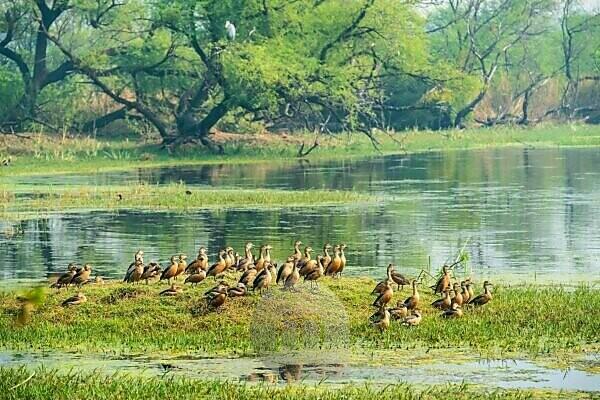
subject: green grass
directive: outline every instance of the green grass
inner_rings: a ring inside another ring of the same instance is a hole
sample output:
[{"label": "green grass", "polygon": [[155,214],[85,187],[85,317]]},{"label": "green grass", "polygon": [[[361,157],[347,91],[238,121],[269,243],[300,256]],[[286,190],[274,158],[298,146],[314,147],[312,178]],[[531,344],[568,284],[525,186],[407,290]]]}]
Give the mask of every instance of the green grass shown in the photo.
[{"label": "green grass", "polygon": [[[428,304],[435,298],[428,293],[423,293],[424,322],[412,330],[394,323],[387,332],[380,333],[366,322],[372,312],[370,292],[375,281],[365,278],[324,279],[319,294],[311,294],[305,287],[300,294],[290,293],[282,294],[278,288],[273,288],[271,295],[230,299],[220,313],[208,312],[201,295],[212,284],[212,280],[197,288],[188,288],[177,298],[158,297],[158,293],[166,284],[128,286],[118,283],[84,287],[89,302],[75,308],[62,308],[59,303],[74,291],[50,291],[44,304],[37,309],[29,323],[20,328],[14,324],[20,306],[15,293],[7,292],[0,295],[0,345],[8,349],[90,351],[179,353],[234,354],[250,355],[266,350],[281,351],[289,348],[339,346],[339,332],[347,332],[347,346],[359,349],[428,349],[463,348],[472,352],[493,355],[510,353],[547,354],[596,350],[600,347],[598,333],[600,329],[600,291],[585,287],[575,289],[526,287],[512,288],[497,286],[494,300],[482,309],[467,312],[464,318],[457,320],[443,320]],[[285,342],[277,339],[291,329],[295,331]],[[394,294],[394,302],[409,295],[406,291]],[[270,347],[265,345],[264,333],[271,336]]]},{"label": "green grass", "polygon": [[[0,185],[0,215],[21,212],[35,213],[60,210],[87,209],[119,210],[125,209],[160,210],[191,210],[205,208],[289,207],[364,202],[375,201],[374,197],[364,194],[348,191],[316,190],[300,190],[294,191],[254,189],[249,190],[237,189],[216,189],[194,188],[181,184],[156,185],[104,186],[87,186],[49,187],[9,185]],[[18,196],[19,193],[27,193],[26,197]]]},{"label": "green grass", "polygon": [[[5,176],[67,173],[71,172],[84,173],[113,170],[124,170],[145,167],[174,166],[227,163],[241,163],[291,160],[296,157],[300,142],[312,143],[314,136],[307,134],[272,135],[244,135],[238,140],[230,139],[224,143],[226,155],[213,155],[196,146],[186,146],[172,150],[167,150],[158,145],[138,143],[130,141],[101,141],[89,138],[53,138],[46,136],[35,135],[28,139],[14,139],[0,138],[0,158],[10,156],[14,159],[10,167],[0,168],[0,177]],[[360,133],[331,135],[324,136],[320,141],[320,145],[307,157],[313,159],[327,159],[374,156],[380,154],[387,154],[513,146],[541,147],[578,146],[600,146],[600,127],[589,125],[541,125],[533,128],[503,127],[480,129],[437,131],[410,131],[391,134],[381,132],[374,134],[380,140],[380,151],[375,150],[366,136]]]},{"label": "green grass", "polygon": [[[389,385],[384,387],[368,385],[364,386],[348,385],[336,388],[329,388],[321,386],[295,385],[278,386],[263,384],[254,385],[180,378],[142,378],[130,375],[120,375],[106,376],[95,374],[61,374],[51,370],[37,369],[32,377],[30,370],[0,368],[0,398],[5,399],[90,399],[176,399],[180,400],[193,399],[272,399],[316,399],[323,400],[346,399],[410,400],[465,399],[473,400],[486,399],[567,399],[590,398],[588,394],[573,392],[559,392],[535,390],[516,390],[484,389],[465,384],[439,385],[428,387],[420,387],[403,384]],[[21,383],[20,387],[12,388]]]}]

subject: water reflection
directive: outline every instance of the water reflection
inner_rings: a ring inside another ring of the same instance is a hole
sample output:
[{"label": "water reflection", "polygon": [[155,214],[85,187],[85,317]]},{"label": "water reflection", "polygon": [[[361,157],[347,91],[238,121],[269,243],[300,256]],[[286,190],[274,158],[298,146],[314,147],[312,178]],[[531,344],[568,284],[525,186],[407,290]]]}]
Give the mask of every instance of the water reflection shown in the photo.
[{"label": "water reflection", "polygon": [[498,150],[423,154],[375,158],[367,160],[316,163],[254,164],[250,167],[226,165],[145,170],[127,173],[18,179],[27,183],[93,183],[98,184],[183,181],[189,184],[237,187],[270,187],[288,189],[322,188],[365,191],[386,194],[392,200],[368,207],[349,206],[293,209],[204,211],[187,214],[124,212],[95,212],[53,216],[16,223],[0,221],[0,279],[39,278],[60,271],[71,260],[91,262],[103,276],[120,277],[133,252],[141,246],[149,258],[165,261],[169,255],[183,251],[193,256],[200,245],[207,246],[214,253],[227,242],[240,250],[246,240],[274,245],[274,256],[279,260],[291,252],[291,244],[297,237],[319,249],[324,241],[348,243],[349,275],[380,275],[388,262],[398,263],[406,272],[415,274],[427,266],[429,254],[435,266],[450,258],[465,241],[471,254],[472,274],[480,278],[502,275],[503,279],[572,282],[600,278],[600,195],[600,149],[533,150],[523,149]]}]

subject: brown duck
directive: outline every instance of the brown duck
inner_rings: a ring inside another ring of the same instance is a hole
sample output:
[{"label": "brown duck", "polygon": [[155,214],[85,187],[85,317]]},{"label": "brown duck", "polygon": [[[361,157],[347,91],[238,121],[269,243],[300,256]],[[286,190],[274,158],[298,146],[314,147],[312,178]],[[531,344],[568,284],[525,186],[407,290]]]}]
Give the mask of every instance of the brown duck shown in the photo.
[{"label": "brown duck", "polygon": [[228,297],[232,298],[233,297],[242,297],[246,295],[247,291],[246,287],[247,286],[242,283],[238,283],[237,286],[228,289],[227,293]]},{"label": "brown duck", "polygon": [[417,326],[421,323],[422,319],[422,315],[420,311],[416,310],[414,310],[412,314],[406,317],[402,323],[403,325],[408,326]]},{"label": "brown duck", "polygon": [[334,249],[334,254],[330,262],[327,266],[325,271],[327,276],[334,276],[338,273],[340,269],[342,264],[342,260],[340,250],[340,246],[335,244]]},{"label": "brown duck", "polygon": [[185,274],[191,275],[197,273],[201,270],[206,271],[208,268],[208,257],[206,253],[206,249],[204,247],[200,247],[199,252],[196,259],[189,264],[186,269]]},{"label": "brown duck", "polygon": [[418,281],[414,280],[412,282],[413,294],[404,301],[404,304],[409,310],[413,310],[417,308],[419,304],[420,298],[420,296],[417,289],[417,282]]},{"label": "brown duck", "polygon": [[378,295],[382,293],[388,285],[391,285],[393,281],[392,280],[391,276],[392,268],[392,264],[389,264],[387,268],[386,277],[386,279],[377,283],[377,284],[371,293],[372,295],[376,294]]},{"label": "brown duck", "polygon": [[178,266],[175,278],[176,279],[182,274],[184,273],[187,267],[187,261],[186,263],[187,256],[184,254],[180,254],[177,261]]},{"label": "brown duck", "polygon": [[431,287],[434,289],[434,294],[438,294],[436,293],[442,294],[448,287],[449,289],[450,281],[450,273],[448,267],[449,266],[444,265],[442,269],[443,273],[434,286]]},{"label": "brown duck", "polygon": [[257,270],[252,266],[248,270],[244,272],[240,278],[239,283],[242,283],[247,286],[250,286],[255,278],[257,274]]},{"label": "brown duck", "polygon": [[229,246],[225,248],[225,252],[226,252],[224,257],[226,264],[226,269],[231,269],[235,264],[235,258],[234,249]]},{"label": "brown duck", "polygon": [[313,260],[311,254],[313,249],[309,246],[305,248],[303,258],[296,264],[299,269],[299,274],[304,277],[314,271],[317,267],[317,262],[314,258]]},{"label": "brown duck", "polygon": [[431,304],[432,307],[437,308],[443,310],[449,309],[451,305],[450,290],[448,288],[444,290],[442,298],[434,301]]},{"label": "brown duck", "polygon": [[294,259],[294,261],[298,261],[302,259],[302,253],[300,249],[300,245],[302,245],[302,242],[300,241],[296,241],[294,244],[294,252],[291,257],[295,258]]},{"label": "brown duck", "polygon": [[144,267],[143,263],[144,262],[139,259],[138,259],[133,267],[129,268],[123,280],[123,282],[132,283],[136,283],[140,281],[143,275],[144,271]]},{"label": "brown duck", "polygon": [[92,269],[92,268],[90,264],[85,264],[83,268],[77,272],[71,281],[71,284],[78,285],[76,286],[81,286],[89,282]]},{"label": "brown duck", "polygon": [[390,308],[389,311],[392,318],[392,319],[397,320],[401,320],[405,318],[408,314],[408,309],[404,303],[400,301],[398,301],[396,307]]},{"label": "brown duck", "polygon": [[294,262],[291,274],[286,278],[284,288],[291,291],[295,289],[296,291],[295,286],[299,281],[300,280],[300,276],[299,272],[297,268],[296,262]]},{"label": "brown duck", "polygon": [[377,327],[380,331],[384,331],[388,329],[390,325],[390,318],[391,316],[389,311],[383,306],[375,313],[371,316],[370,321],[373,326]]},{"label": "brown duck", "polygon": [[344,250],[347,248],[346,244],[341,244],[340,247],[340,256],[341,264],[339,269],[337,272],[338,275],[341,276],[344,269],[346,265],[346,258]]},{"label": "brown duck", "polygon": [[[324,274],[322,263],[317,260],[313,270],[308,273],[304,275],[304,279],[305,283],[307,281],[311,282],[311,288],[313,287],[313,283],[315,284],[318,289],[318,284],[317,282]],[[309,263],[305,265],[305,269],[309,264],[310,266],[310,261]],[[315,260],[311,260],[311,262],[313,261]],[[318,257],[321,258],[321,256]]]},{"label": "brown duck", "polygon": [[328,243],[326,243],[323,247],[323,254],[322,263],[325,270],[331,262],[332,258],[330,254],[329,253],[329,249],[331,249],[331,245]]},{"label": "brown duck", "polygon": [[81,292],[78,292],[77,294],[68,298],[62,302],[62,306],[65,306],[63,307],[78,305],[86,302],[87,300],[86,296]]},{"label": "brown duck", "polygon": [[76,273],[77,268],[75,264],[71,263],[67,266],[68,271],[59,276],[59,277],[55,283],[50,286],[54,288],[59,288],[59,289],[64,286],[67,287],[71,282]]},{"label": "brown duck", "polygon": [[217,276],[221,276],[225,272],[227,268],[227,264],[225,258],[225,252],[226,251],[222,250],[219,253],[219,257],[217,262],[210,267],[207,272],[207,277],[209,276],[213,276],[216,281]]},{"label": "brown duck", "polygon": [[470,295],[468,290],[466,281],[462,281],[461,284],[462,293],[461,293],[463,301],[463,304],[468,304],[468,303],[470,299]]},{"label": "brown duck", "polygon": [[268,268],[264,268],[258,273],[253,282],[253,291],[259,290],[259,293],[262,294],[263,289],[268,289],[271,283],[272,277],[271,273],[270,268],[266,267]]},{"label": "brown duck", "polygon": [[183,290],[180,287],[176,286],[173,282],[169,288],[164,290],[159,293],[160,296],[176,296],[180,294]]},{"label": "brown duck", "polygon": [[463,316],[463,312],[462,309],[459,304],[453,302],[451,308],[448,309],[444,311],[441,315],[441,317],[446,318],[458,318]]},{"label": "brown duck", "polygon": [[206,272],[203,270],[199,270],[197,273],[190,275],[185,279],[184,284],[189,283],[192,285],[190,286],[196,286],[203,281],[206,277]]},{"label": "brown duck", "polygon": [[406,277],[403,275],[395,271],[395,267],[391,264],[390,263],[391,269],[390,277],[393,282],[397,284],[397,286],[398,290],[402,290],[405,285],[410,285],[410,280]]},{"label": "brown duck", "polygon": [[378,307],[382,307],[387,305],[391,300],[393,296],[393,290],[391,285],[390,284],[386,284],[381,293],[373,303],[373,306]]},{"label": "brown duck", "polygon": [[460,285],[459,283],[455,282],[453,285],[454,298],[453,296],[450,303],[454,304],[458,304],[458,306],[462,306],[464,301]]},{"label": "brown duck", "polygon": [[264,268],[266,262],[270,261],[270,254],[269,252],[271,248],[269,245],[262,245],[260,249],[260,254],[258,259],[256,260],[255,265],[256,270],[259,272]]},{"label": "brown duck", "polygon": [[471,305],[478,306],[482,306],[488,303],[492,300],[492,295],[489,289],[489,287],[493,286],[490,282],[486,281],[485,281],[483,285],[484,289],[484,293],[477,296],[469,301],[470,306]]},{"label": "brown duck", "polygon": [[278,271],[277,276],[276,283],[278,284],[282,283],[284,285],[287,278],[292,272],[295,262],[294,258],[295,257],[291,256],[287,258],[286,262],[282,264]]},{"label": "brown duck", "polygon": [[210,309],[218,311],[221,306],[225,303],[227,297],[227,293],[226,292],[224,293],[219,293],[212,297],[207,297],[207,305]]},{"label": "brown duck", "polygon": [[164,280],[168,280],[169,283],[171,283],[171,279],[175,277],[177,273],[179,266],[178,260],[177,256],[172,256],[170,262],[171,260],[171,264],[163,271],[159,280],[160,281]]},{"label": "brown duck", "polygon": [[144,271],[141,278],[143,281],[144,279],[147,285],[149,280],[159,276],[161,272],[161,268],[159,264],[155,262],[150,262],[146,267],[145,265]]},{"label": "brown duck", "polygon": [[254,264],[254,258],[251,249],[253,248],[253,244],[249,241],[245,246],[245,257],[239,260],[237,267],[238,271],[245,271],[249,269],[252,264]]}]

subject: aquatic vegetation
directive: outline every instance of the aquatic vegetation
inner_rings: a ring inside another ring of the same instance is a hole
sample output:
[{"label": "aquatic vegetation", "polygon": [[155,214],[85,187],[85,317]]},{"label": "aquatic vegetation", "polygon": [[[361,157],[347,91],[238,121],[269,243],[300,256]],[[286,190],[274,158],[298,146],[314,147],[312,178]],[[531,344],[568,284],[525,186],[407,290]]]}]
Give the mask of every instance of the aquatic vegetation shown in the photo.
[{"label": "aquatic vegetation", "polygon": [[[73,294],[74,289],[50,291],[44,304],[39,306],[27,325],[19,328],[14,325],[19,306],[16,293],[7,292],[0,295],[0,344],[6,349],[67,349],[71,351],[155,352],[182,353],[195,352],[211,354],[254,354],[258,348],[265,349],[264,343],[255,340],[256,328],[253,324],[256,310],[267,310],[279,316],[286,316],[267,293],[264,297],[253,295],[230,299],[218,313],[206,311],[202,294],[213,284],[211,279],[196,288],[187,287],[179,296],[168,298],[157,295],[167,284],[136,285],[134,289],[127,289],[121,284],[87,285],[82,289],[89,301],[79,306],[66,309],[59,306],[62,301]],[[347,329],[348,342],[343,346],[365,349],[425,349],[466,348],[473,352],[493,355],[523,352],[533,354],[556,353],[563,351],[576,352],[600,348],[597,333],[600,329],[600,291],[587,287],[573,289],[529,287],[496,287],[493,301],[478,310],[467,310],[464,317],[456,320],[446,320],[439,317],[439,311],[423,306],[423,322],[416,328],[407,328],[392,321],[390,329],[382,333],[370,326],[368,319],[373,310],[370,306],[373,300],[369,294],[374,284],[373,279],[361,278],[332,279],[327,277],[320,281],[323,293],[311,301],[319,304],[335,295],[334,307],[343,307],[338,316],[348,316],[346,321],[336,320],[341,329]],[[309,346],[318,347],[328,343],[328,338],[320,335],[313,329],[306,330],[308,337],[289,335],[296,343],[282,343],[277,340],[277,326],[283,318],[263,317],[260,332],[269,332],[269,324],[273,324],[271,350]],[[310,321],[322,318],[318,312],[301,312],[289,321],[305,318],[304,326],[310,326]],[[428,292],[422,294],[422,304],[429,304],[435,297]],[[395,294],[392,303],[408,296],[406,291]],[[300,285],[301,291],[307,291],[309,284]],[[287,304],[284,296],[277,304]],[[233,284],[235,276],[229,276],[228,281]]]},{"label": "aquatic vegetation", "polygon": [[[301,142],[313,142],[314,134],[299,133],[287,135],[239,135],[240,139],[223,143],[226,155],[214,155],[204,148],[185,147],[172,152],[157,144],[138,143],[131,141],[100,141],[90,137],[55,138],[45,135],[32,135],[32,139],[26,141],[8,138],[0,144],[0,154],[14,156],[11,167],[0,168],[0,176],[95,172],[102,171],[136,169],[142,167],[177,166],[211,164],[265,162],[288,162],[295,159]],[[504,127],[441,131],[409,131],[390,133],[378,132],[374,134],[380,143],[379,150],[375,149],[369,139],[363,134],[351,134],[327,135],[320,140],[320,145],[310,154],[309,159],[367,157],[385,154],[398,154],[429,151],[511,146],[532,147],[600,146],[600,137],[596,125],[543,125],[532,128]]]},{"label": "aquatic vegetation", "polygon": [[106,399],[125,398],[133,400],[175,398],[179,400],[204,398],[227,399],[310,399],[329,400],[342,399],[417,400],[456,399],[483,400],[558,399],[562,398],[577,399],[589,398],[589,394],[578,392],[559,392],[543,390],[516,390],[484,389],[473,385],[461,384],[451,384],[420,387],[401,383],[382,387],[375,385],[348,385],[332,388],[315,385],[294,385],[278,386],[266,384],[239,384],[228,382],[169,377],[163,378],[147,378],[123,374],[108,376],[97,374],[61,374],[54,370],[38,369],[33,371],[22,368],[0,368],[0,392],[5,399],[22,399],[26,398],[31,400],[52,398],[71,399]]},{"label": "aquatic vegetation", "polygon": [[[5,200],[2,212],[6,214],[22,212],[37,212],[60,211],[79,209],[92,209],[115,210],[126,209],[186,211],[207,208],[287,207],[310,205],[320,205],[363,202],[375,202],[376,198],[367,194],[348,191],[318,190],[300,190],[296,191],[274,190],[213,189],[189,187],[183,184],[141,185],[125,186],[90,186],[86,185],[59,187],[11,187],[7,185],[0,187],[0,194]],[[28,196],[14,196],[13,192],[25,192]]]}]

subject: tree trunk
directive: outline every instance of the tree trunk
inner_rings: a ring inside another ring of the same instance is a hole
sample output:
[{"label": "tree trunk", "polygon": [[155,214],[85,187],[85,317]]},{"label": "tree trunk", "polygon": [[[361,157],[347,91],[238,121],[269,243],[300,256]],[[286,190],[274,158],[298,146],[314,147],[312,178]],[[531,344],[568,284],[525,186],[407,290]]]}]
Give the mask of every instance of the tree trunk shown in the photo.
[{"label": "tree trunk", "polygon": [[484,87],[480,92],[476,98],[472,100],[469,104],[462,109],[458,111],[454,121],[454,126],[458,128],[462,128],[464,120],[484,98],[487,91],[487,87]]}]

